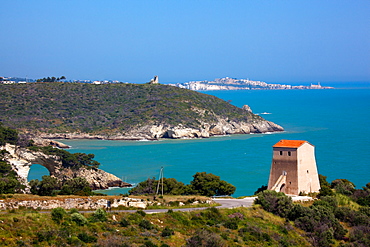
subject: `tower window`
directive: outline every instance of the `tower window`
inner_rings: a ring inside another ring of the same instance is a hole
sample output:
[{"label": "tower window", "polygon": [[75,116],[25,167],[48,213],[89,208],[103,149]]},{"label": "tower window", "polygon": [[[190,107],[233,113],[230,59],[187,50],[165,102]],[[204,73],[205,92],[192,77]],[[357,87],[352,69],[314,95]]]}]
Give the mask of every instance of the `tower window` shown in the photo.
[{"label": "tower window", "polygon": [[280,155],[283,155],[283,151],[280,151]]},{"label": "tower window", "polygon": [[309,173],[309,170],[307,170],[307,173]]},{"label": "tower window", "polygon": [[288,152],[288,156],[291,156],[291,152],[289,150]]}]

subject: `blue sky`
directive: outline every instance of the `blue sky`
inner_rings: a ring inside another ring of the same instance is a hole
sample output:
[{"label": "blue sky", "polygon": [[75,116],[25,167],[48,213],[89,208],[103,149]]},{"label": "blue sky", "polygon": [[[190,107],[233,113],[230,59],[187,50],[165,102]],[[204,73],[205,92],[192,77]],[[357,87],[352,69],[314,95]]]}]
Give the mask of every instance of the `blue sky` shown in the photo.
[{"label": "blue sky", "polygon": [[224,0],[202,1],[198,0],[176,1],[146,1],[142,0],[130,1],[101,1],[95,0],[79,1],[37,1],[0,0],[1,17],[0,26],[1,37],[0,42],[0,76],[10,76],[36,78],[65,75],[69,79],[107,79],[131,82],[147,82],[156,74],[162,83],[183,82],[194,80],[210,80],[221,77],[246,78],[265,81],[269,83],[334,82],[370,82],[370,1],[364,0],[286,1],[242,1]]}]

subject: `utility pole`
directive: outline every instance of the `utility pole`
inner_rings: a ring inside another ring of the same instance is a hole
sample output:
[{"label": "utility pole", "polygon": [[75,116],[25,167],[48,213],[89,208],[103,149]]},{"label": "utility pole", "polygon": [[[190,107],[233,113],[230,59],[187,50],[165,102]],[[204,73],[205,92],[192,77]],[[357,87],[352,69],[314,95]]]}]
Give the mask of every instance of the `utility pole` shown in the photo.
[{"label": "utility pole", "polygon": [[159,176],[157,188],[156,195],[158,195],[160,184],[161,183],[162,183],[161,192],[163,198],[163,186],[164,188],[163,181],[163,175],[164,177],[163,172],[163,167],[161,167]]}]

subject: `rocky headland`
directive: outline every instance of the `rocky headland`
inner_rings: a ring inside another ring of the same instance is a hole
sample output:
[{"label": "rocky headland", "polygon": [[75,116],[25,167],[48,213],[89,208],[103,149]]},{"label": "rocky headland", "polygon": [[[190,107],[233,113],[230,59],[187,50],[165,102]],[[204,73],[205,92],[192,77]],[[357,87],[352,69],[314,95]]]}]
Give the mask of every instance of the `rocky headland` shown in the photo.
[{"label": "rocky headland", "polygon": [[[38,137],[45,139],[97,139],[120,140],[156,140],[162,138],[206,138],[219,135],[261,133],[283,131],[282,127],[252,113],[249,107],[240,108],[214,96],[172,86],[159,84],[113,84],[95,85],[79,83],[31,83],[27,84],[0,85],[3,95],[0,99],[0,120],[6,125],[17,129],[22,133],[30,136],[34,139]],[[48,140],[49,144],[56,146],[63,147],[57,142]]]},{"label": "rocky headland", "polygon": [[60,157],[55,155],[48,155],[42,152],[36,151],[32,151],[26,148],[20,148],[19,146],[8,144],[0,147],[0,150],[4,150],[8,152],[4,156],[4,160],[11,165],[12,169],[17,173],[20,182],[26,186],[26,192],[29,192],[27,179],[30,168],[33,164],[38,164],[43,166],[48,169],[50,176],[57,178],[62,183],[70,179],[78,177],[82,177],[86,179],[92,189],[107,189],[110,187],[130,187],[131,184],[126,183],[114,175],[97,168],[91,167],[88,168],[82,167],[78,169],[74,169],[63,167]]},{"label": "rocky headland", "polygon": [[238,79],[226,77],[224,78],[218,78],[212,81],[206,81],[208,80],[200,81],[193,81],[182,83],[171,84],[171,85],[192,90],[199,91],[224,90],[256,90],[261,89],[270,90],[293,89],[332,89],[333,87],[320,86],[320,83],[316,84],[312,84],[309,86],[298,85],[280,84],[274,84],[268,83],[261,81],[255,81],[247,79]]}]

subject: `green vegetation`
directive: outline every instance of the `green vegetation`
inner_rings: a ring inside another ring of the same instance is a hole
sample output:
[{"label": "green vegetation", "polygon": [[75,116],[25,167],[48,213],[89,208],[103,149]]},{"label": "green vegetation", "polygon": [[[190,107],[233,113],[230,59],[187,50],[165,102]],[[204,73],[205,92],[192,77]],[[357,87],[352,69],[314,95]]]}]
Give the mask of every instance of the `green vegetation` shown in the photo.
[{"label": "green vegetation", "polygon": [[41,79],[38,79],[35,81],[40,82],[57,82],[61,80],[65,80],[67,78],[64,76],[59,77],[61,78],[57,77],[59,78],[53,77],[49,77],[45,78],[45,77]]},{"label": "green vegetation", "polygon": [[[215,175],[211,173],[202,172],[198,172],[192,177],[194,178],[189,185],[185,185],[184,183],[180,182],[173,178],[163,178],[163,194],[170,195],[195,195],[210,196],[231,195],[236,191],[236,187],[225,181],[220,179],[220,177]],[[162,181],[155,180],[155,178],[149,179],[139,183],[137,186],[129,191],[130,194],[133,195],[155,194],[159,183],[160,187],[160,192],[162,192]]]},{"label": "green vegetation", "polygon": [[9,128],[5,126],[4,126],[2,122],[0,122],[0,146],[2,146],[6,144],[7,143],[14,145],[17,144],[18,139],[18,133],[16,130]]},{"label": "green vegetation", "polygon": [[55,178],[50,176],[44,175],[41,181],[37,180],[39,179],[32,180],[29,182],[31,193],[35,195],[44,196],[68,195],[92,196],[93,195],[101,195],[103,194],[93,192],[85,178],[80,177],[69,179],[62,183]]},{"label": "green vegetation", "polygon": [[76,153],[71,153],[65,150],[52,147],[53,146],[40,147],[36,146],[32,146],[27,148],[31,149],[29,150],[36,151],[40,151],[48,155],[54,155],[59,156],[62,162],[63,167],[68,168],[74,169],[78,169],[82,167],[89,168],[98,168],[100,164],[100,163],[92,159],[96,156],[94,154]]},{"label": "green vegetation", "polygon": [[218,116],[226,119],[238,121],[250,121],[263,119],[262,118],[232,105],[216,97],[172,86],[157,84],[113,84],[97,85],[78,83],[31,83],[25,84],[0,85],[1,96],[0,101],[0,120],[7,126],[11,126],[17,129],[54,133],[77,132],[100,134],[112,134],[149,124],[163,124],[176,125],[181,124],[186,127],[192,127],[199,128],[202,121],[209,123],[216,122]]},{"label": "green vegetation", "polygon": [[1,228],[0,237],[4,246],[115,246],[174,246],[211,246],[215,247],[224,246],[310,246],[308,242],[292,224],[259,208],[260,207],[250,208],[222,209],[210,208],[202,211],[184,212],[175,212],[170,210],[166,213],[146,214],[141,211],[130,213],[108,213],[100,209],[92,213],[84,213],[73,210],[67,211],[61,208],[53,209],[50,214],[43,214],[36,211],[19,210],[0,215]]},{"label": "green vegetation", "polygon": [[292,202],[291,198],[282,193],[266,190],[259,192],[255,203],[261,205],[263,209],[274,214],[293,222],[295,226],[306,232],[306,236],[310,241],[313,246],[330,246],[340,244],[340,246],[370,246],[370,182],[362,189],[356,189],[353,183],[345,179],[338,179],[329,184],[326,180],[326,176],[320,176],[320,181],[322,188],[319,195],[320,199],[314,201],[314,203],[308,207],[298,204]]}]

